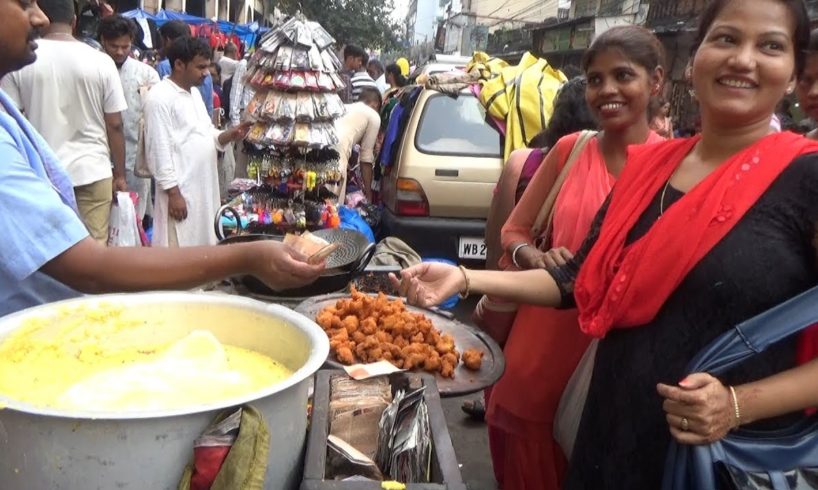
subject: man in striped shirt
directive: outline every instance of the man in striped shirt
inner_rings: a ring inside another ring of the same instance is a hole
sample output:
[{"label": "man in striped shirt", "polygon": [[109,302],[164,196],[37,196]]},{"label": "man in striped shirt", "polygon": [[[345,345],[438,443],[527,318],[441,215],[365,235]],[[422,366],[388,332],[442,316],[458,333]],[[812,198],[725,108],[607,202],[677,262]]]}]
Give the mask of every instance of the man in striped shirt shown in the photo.
[{"label": "man in striped shirt", "polygon": [[350,76],[349,82],[351,90],[351,96],[350,100],[344,100],[345,103],[357,102],[360,98],[361,90],[366,87],[378,89],[375,82],[366,70],[369,58],[367,53],[360,47],[353,45],[346,45],[343,52],[345,70]]}]

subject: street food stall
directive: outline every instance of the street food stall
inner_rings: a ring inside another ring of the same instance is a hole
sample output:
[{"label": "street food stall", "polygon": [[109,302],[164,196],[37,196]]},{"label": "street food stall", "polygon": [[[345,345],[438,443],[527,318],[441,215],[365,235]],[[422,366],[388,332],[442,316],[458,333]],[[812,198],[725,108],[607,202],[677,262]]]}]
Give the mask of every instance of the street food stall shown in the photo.
[{"label": "street food stall", "polygon": [[[0,319],[0,480],[3,488],[267,489],[465,489],[441,408],[440,398],[477,392],[495,383],[505,367],[501,349],[485,333],[459,322],[448,311],[413,308],[394,296],[386,276],[398,268],[369,266],[375,247],[363,233],[335,226],[332,195],[319,190],[334,182],[333,122],[344,106],[331,108],[340,79],[332,76],[340,66],[329,48],[334,42],[319,25],[296,17],[263,39],[248,78],[258,90],[252,115],[257,124],[248,136],[256,184],[219,212],[215,225],[223,244],[252,240],[295,240],[294,245],[325,253],[326,271],[314,284],[297,290],[275,291],[249,277],[236,277],[193,292],[159,292],[89,296],[34,307]],[[223,213],[234,217],[234,233],[224,233]],[[287,84],[267,81],[287,72]],[[308,215],[308,204],[322,210]]]}]

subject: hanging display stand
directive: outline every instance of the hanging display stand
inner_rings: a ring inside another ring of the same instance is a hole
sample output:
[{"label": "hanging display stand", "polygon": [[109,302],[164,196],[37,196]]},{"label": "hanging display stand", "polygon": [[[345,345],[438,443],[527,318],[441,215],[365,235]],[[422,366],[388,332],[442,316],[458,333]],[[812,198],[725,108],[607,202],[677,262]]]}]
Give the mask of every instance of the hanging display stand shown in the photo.
[{"label": "hanging display stand", "polygon": [[339,227],[340,221],[337,210],[340,187],[345,181],[335,146],[338,142],[334,121],[345,113],[345,107],[337,92],[346,87],[338,72],[342,66],[332,48],[335,41],[319,23],[308,21],[300,13],[264,36],[258,49],[250,59],[245,83],[250,85],[256,92],[246,108],[245,119],[253,122],[245,140],[245,150],[249,157],[248,176],[259,184],[230,203],[243,209],[249,231],[257,233],[278,233]]}]

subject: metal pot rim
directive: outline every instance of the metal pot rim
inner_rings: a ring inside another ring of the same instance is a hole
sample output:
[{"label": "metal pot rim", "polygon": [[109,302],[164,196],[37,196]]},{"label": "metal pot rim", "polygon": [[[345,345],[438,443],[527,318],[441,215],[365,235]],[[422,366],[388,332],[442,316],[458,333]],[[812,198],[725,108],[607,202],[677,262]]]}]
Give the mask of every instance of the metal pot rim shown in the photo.
[{"label": "metal pot rim", "polygon": [[12,399],[0,394],[0,410],[9,409],[39,415],[75,419],[104,419],[111,420],[144,419],[179,416],[220,410],[230,407],[242,405],[283,391],[303,381],[317,372],[326,360],[329,353],[329,341],[322,329],[312,320],[281,305],[270,304],[250,298],[209,292],[146,292],[142,293],[126,293],[85,296],[32,307],[0,318],[0,343],[7,336],[20,327],[20,322],[30,316],[38,316],[52,309],[92,302],[97,303],[109,303],[118,302],[133,305],[160,302],[171,302],[229,306],[246,308],[266,316],[272,315],[288,322],[299,328],[310,338],[312,345],[307,361],[287,379],[275,384],[240,397],[228,398],[220,401],[188,407],[163,410],[125,411],[116,411],[64,410],[37,406]]}]

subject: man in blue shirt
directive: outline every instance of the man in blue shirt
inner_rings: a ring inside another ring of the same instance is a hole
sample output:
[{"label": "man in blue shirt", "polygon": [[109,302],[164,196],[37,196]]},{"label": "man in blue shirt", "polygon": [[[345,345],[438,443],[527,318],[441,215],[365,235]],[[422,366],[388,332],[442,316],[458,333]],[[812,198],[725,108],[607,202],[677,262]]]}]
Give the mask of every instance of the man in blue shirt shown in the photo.
[{"label": "man in blue shirt", "polygon": [[[169,21],[161,26],[159,30],[162,40],[163,50],[179,37],[191,35],[190,29],[188,25],[181,21]],[[213,83],[211,74],[207,74],[202,84],[196,87],[200,92],[204,101],[209,116],[212,118],[213,114]],[[155,65],[161,80],[170,75],[172,70],[168,59],[166,57]]]},{"label": "man in blue shirt", "polygon": [[[254,274],[274,288],[283,289],[308,284],[318,277],[324,266],[308,265],[302,256],[281,243],[266,241],[225,246],[177,248],[108,248],[91,239],[79,218],[71,183],[67,174],[53,152],[4,93],[0,92],[0,229],[5,230],[0,236],[0,316],[31,306],[90,293],[167,289],[184,289],[232,275]],[[48,25],[48,20],[35,1],[0,0],[0,78],[35,61],[37,33]]]}]

